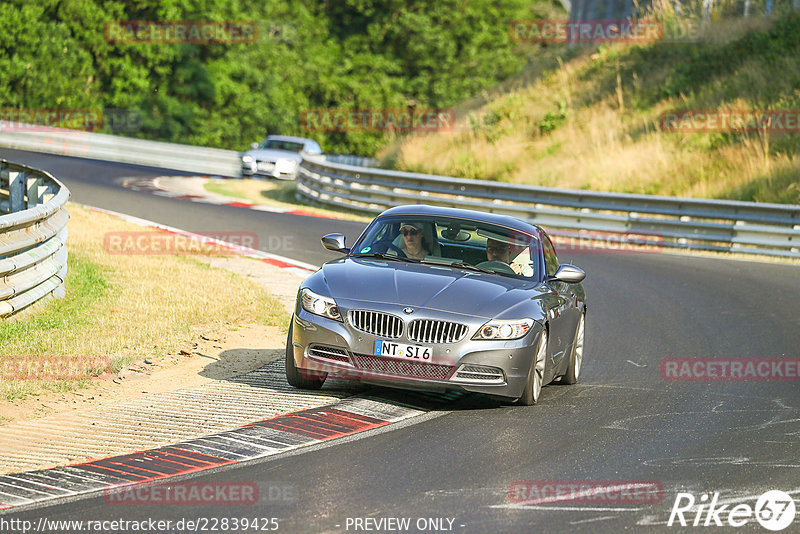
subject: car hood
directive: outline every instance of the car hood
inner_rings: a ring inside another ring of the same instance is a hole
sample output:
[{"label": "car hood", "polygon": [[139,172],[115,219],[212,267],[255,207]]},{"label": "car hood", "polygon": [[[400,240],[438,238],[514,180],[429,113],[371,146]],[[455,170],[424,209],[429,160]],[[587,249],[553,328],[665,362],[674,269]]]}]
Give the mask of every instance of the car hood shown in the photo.
[{"label": "car hood", "polygon": [[302,159],[300,154],[294,152],[274,149],[253,149],[245,152],[244,155],[248,155],[259,161],[265,161],[274,162],[280,159],[287,159],[295,161],[299,163]]},{"label": "car hood", "polygon": [[448,267],[361,258],[345,258],[324,264],[320,272],[331,296],[344,305],[344,300],[376,302],[427,308],[490,319],[496,317],[511,318],[515,313],[514,307],[521,306],[526,308],[517,312],[530,314],[527,305],[531,299],[538,299],[546,292],[539,289],[538,282]]}]

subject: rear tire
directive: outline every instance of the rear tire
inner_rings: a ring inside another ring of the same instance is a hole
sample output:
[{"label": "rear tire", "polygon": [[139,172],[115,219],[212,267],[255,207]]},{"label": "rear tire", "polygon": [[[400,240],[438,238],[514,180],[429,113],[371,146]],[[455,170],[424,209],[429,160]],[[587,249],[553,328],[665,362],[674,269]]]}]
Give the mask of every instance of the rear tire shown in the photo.
[{"label": "rear tire", "polygon": [[292,318],[287,338],[285,357],[285,369],[287,381],[291,386],[300,389],[317,390],[322,387],[327,377],[327,373],[302,369],[297,367],[295,363],[294,354],[292,343],[294,318]]},{"label": "rear tire", "polygon": [[518,399],[517,404],[524,406],[531,406],[537,404],[541,393],[546,360],[548,351],[548,333],[546,329],[542,328],[535,355],[522,396]]},{"label": "rear tire", "polygon": [[561,383],[569,385],[574,384],[578,382],[582,364],[585,340],[585,312],[583,312],[580,318],[573,345],[573,350],[571,354],[566,372],[561,379]]}]

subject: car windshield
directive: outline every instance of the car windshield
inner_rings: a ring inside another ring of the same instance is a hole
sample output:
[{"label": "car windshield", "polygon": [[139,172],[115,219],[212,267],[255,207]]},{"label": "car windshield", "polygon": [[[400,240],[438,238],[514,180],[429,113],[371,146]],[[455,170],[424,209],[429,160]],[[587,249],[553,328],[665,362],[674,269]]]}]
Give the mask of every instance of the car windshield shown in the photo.
[{"label": "car windshield", "polygon": [[371,256],[388,257],[409,261],[450,266],[454,268],[482,271],[510,277],[538,278],[538,239],[526,233],[506,227],[473,220],[448,217],[418,216],[392,216],[378,219],[354,247],[352,253],[354,257]]},{"label": "car windshield", "polygon": [[304,144],[296,142],[281,140],[272,139],[268,139],[263,141],[259,148],[268,149],[274,149],[295,152],[300,152],[304,149]]}]

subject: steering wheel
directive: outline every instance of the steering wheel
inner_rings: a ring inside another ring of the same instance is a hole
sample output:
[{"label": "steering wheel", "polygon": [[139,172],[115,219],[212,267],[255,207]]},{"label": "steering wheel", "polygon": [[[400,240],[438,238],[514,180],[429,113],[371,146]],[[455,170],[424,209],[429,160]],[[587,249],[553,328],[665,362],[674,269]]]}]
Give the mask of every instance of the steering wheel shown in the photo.
[{"label": "steering wheel", "polygon": [[510,266],[506,263],[502,261],[498,260],[493,260],[491,261],[485,261],[480,263],[476,265],[476,267],[493,270],[493,271],[510,274],[516,274]]},{"label": "steering wheel", "polygon": [[406,254],[402,249],[390,242],[387,246],[387,251],[392,250],[396,252],[397,252],[398,256],[402,258],[408,258]]}]

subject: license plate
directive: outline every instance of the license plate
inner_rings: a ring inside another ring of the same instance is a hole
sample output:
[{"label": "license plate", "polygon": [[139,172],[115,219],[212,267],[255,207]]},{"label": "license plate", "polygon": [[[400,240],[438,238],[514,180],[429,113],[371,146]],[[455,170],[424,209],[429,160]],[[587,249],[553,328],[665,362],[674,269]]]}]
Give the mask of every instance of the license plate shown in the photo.
[{"label": "license plate", "polygon": [[430,347],[418,346],[380,340],[375,340],[374,355],[385,356],[395,358],[427,361],[431,359],[432,351]]},{"label": "license plate", "polygon": [[271,162],[259,162],[258,164],[258,168],[259,170],[270,171],[274,170],[275,166],[275,164]]}]

